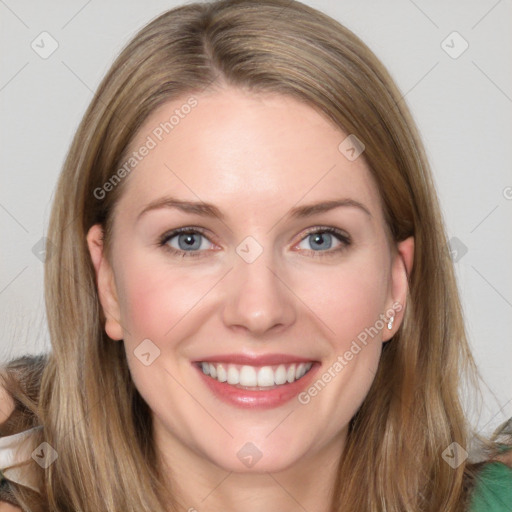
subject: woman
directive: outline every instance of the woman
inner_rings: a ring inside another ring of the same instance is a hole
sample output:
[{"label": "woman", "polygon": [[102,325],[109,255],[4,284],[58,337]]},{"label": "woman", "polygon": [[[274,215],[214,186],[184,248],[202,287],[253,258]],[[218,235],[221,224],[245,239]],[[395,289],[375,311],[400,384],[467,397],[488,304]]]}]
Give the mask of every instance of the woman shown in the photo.
[{"label": "woman", "polygon": [[241,0],[187,5],[167,12],[144,27],[125,48],[103,80],[75,136],[58,184],[47,237],[57,248],[45,264],[46,308],[53,350],[50,355],[14,362],[2,372],[5,391],[14,401],[2,429],[3,441],[22,446],[14,459],[25,462],[24,474],[4,471],[9,494],[4,499],[29,511],[187,511],[227,510],[404,511],[508,510],[512,476],[507,464],[507,429],[486,446],[488,463],[465,458],[472,435],[461,408],[458,386],[465,372],[473,377],[475,369],[465,336],[458,295],[438,204],[420,138],[397,88],[379,61],[356,36],[332,19],[298,2]]}]

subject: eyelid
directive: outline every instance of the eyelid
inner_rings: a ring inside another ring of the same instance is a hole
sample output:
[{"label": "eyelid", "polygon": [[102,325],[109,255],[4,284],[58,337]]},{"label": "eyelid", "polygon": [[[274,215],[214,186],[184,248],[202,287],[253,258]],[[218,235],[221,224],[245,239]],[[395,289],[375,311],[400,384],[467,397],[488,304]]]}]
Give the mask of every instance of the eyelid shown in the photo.
[{"label": "eyelid", "polygon": [[206,238],[210,243],[215,244],[206,233],[209,231],[204,228],[196,226],[186,226],[184,227],[176,228],[166,232],[159,237],[157,245],[163,249],[177,255],[186,256],[202,256],[205,251],[184,251],[171,247],[168,243],[170,240],[181,234],[200,234]]},{"label": "eyelid", "polygon": [[323,233],[326,232],[331,234],[336,235],[344,239],[345,242],[349,243],[353,242],[351,236],[344,230],[330,226],[326,226],[318,225],[307,229],[300,239],[299,242],[301,241],[309,235],[319,232]]}]

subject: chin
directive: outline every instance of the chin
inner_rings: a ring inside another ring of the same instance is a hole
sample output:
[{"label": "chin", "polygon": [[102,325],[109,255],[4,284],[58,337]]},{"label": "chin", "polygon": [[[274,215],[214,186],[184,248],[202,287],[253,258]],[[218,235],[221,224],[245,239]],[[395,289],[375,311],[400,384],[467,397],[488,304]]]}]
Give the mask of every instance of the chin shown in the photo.
[{"label": "chin", "polygon": [[[277,473],[288,469],[301,461],[304,457],[304,453],[297,453],[285,452],[283,449],[283,443],[274,443],[264,442],[260,443],[256,440],[253,442],[249,441],[240,443],[233,442],[227,446],[225,444],[219,445],[221,452],[211,453],[204,452],[204,456],[209,459],[212,463],[226,471],[238,473]],[[288,443],[288,449],[292,448]]]}]

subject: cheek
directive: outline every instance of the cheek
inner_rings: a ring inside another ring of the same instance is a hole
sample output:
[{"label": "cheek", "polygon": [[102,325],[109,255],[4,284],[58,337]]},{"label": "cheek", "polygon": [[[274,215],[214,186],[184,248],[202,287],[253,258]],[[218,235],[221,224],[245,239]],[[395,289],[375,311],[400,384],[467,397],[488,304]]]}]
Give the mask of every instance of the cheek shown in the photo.
[{"label": "cheek", "polygon": [[340,265],[312,273],[306,280],[308,285],[303,288],[306,303],[310,306],[320,319],[315,325],[326,325],[325,336],[329,346],[322,371],[317,380],[299,397],[300,404],[310,404],[319,417],[337,418],[324,429],[325,440],[336,434],[340,425],[346,425],[363,402],[371,386],[379,364],[382,346],[382,331],[386,325],[381,316],[386,312],[386,303],[389,284],[389,266],[385,258],[379,259],[374,250],[361,253]]},{"label": "cheek", "polygon": [[178,300],[180,284],[178,280],[166,282],[164,287],[161,280],[156,280],[150,273],[147,277],[142,273],[131,276],[129,286],[126,291],[126,307],[124,311],[124,316],[127,327],[132,334],[138,334],[151,339],[160,339],[176,322],[181,309],[186,299]]},{"label": "cheek", "polygon": [[[176,350],[182,339],[186,340],[191,333],[191,323],[195,320],[194,313],[200,309],[200,300],[212,286],[211,282],[213,278],[203,274],[199,271],[174,268],[164,261],[156,261],[135,252],[123,259],[118,285],[125,350],[132,378],[140,394],[154,411],[162,406],[162,388],[169,394],[178,396],[182,389],[169,375],[169,363],[173,364],[176,359]],[[149,353],[149,366],[144,365],[143,357],[144,353]],[[151,340],[151,345],[145,340]]]},{"label": "cheek", "polygon": [[207,274],[198,267],[187,269],[172,267],[163,260],[156,262],[133,255],[123,261],[122,276],[119,296],[121,308],[121,321],[126,333],[125,342],[136,343],[145,338],[153,339],[162,342],[170,336],[175,337],[179,327],[175,328],[187,314],[199,305],[201,299],[211,287],[214,280],[214,276]]},{"label": "cheek", "polygon": [[326,335],[338,351],[342,349],[361,333],[377,324],[377,328],[382,328],[382,320],[379,321],[380,315],[386,311],[386,303],[389,286],[389,275],[388,266],[383,257],[380,262],[373,251],[356,255],[338,265],[319,267],[304,272],[296,282],[296,286],[300,286],[300,290],[297,294],[311,311],[313,311],[325,328]]},{"label": "cheek", "polygon": [[140,337],[158,340],[163,334],[166,328],[170,328],[172,324],[171,312],[178,312],[179,302],[175,300],[177,282],[169,282],[164,287],[161,278],[157,279],[156,272],[146,268],[136,267],[126,278],[123,291],[123,304],[121,313],[123,324],[129,334],[129,338]]}]

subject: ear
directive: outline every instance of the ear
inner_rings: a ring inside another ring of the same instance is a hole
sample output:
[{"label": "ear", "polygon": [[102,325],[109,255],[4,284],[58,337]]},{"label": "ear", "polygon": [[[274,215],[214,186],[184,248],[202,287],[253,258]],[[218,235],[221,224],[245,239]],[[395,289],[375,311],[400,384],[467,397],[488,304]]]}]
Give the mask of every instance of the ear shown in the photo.
[{"label": "ear", "polygon": [[105,317],[106,317],[105,331],[110,338],[114,340],[119,340],[123,339],[123,331],[119,320],[120,316],[120,311],[113,271],[108,261],[104,256],[103,249],[103,229],[101,224],[95,224],[89,230],[87,236],[87,241],[90,254],[96,273],[96,277],[98,293]]},{"label": "ear", "polygon": [[414,257],[414,238],[412,236],[398,243],[392,262],[390,295],[388,298],[389,303],[388,312],[394,311],[394,319],[392,329],[388,329],[387,325],[382,332],[382,341],[388,341],[398,330],[403,320],[406,304],[409,285],[408,278],[412,270]]}]

